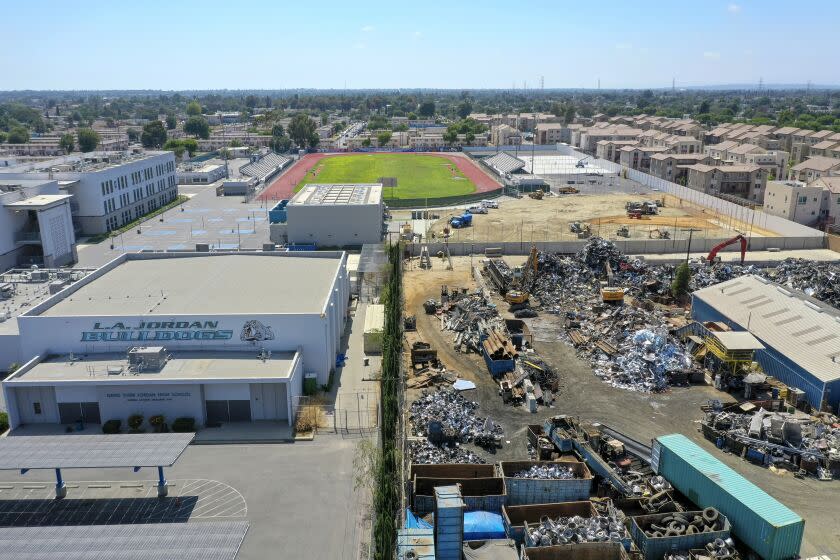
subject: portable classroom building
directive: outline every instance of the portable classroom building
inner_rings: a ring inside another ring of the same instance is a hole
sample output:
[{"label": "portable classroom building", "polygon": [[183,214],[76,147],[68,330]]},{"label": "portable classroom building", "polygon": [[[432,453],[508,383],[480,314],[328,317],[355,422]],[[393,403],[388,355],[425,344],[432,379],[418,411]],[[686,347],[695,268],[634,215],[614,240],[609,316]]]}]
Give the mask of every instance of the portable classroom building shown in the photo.
[{"label": "portable classroom building", "polygon": [[766,560],[784,560],[796,557],[800,549],[804,531],[804,519],[705,451],[682,434],[672,434],[656,438],[653,443],[651,466],[656,473],[663,476],[678,490],[701,508],[714,507],[728,518],[734,535]]},{"label": "portable classroom building", "polygon": [[384,331],[384,305],[378,304],[370,304],[366,306],[363,336],[363,345],[365,354],[377,354],[382,352],[382,347]]}]

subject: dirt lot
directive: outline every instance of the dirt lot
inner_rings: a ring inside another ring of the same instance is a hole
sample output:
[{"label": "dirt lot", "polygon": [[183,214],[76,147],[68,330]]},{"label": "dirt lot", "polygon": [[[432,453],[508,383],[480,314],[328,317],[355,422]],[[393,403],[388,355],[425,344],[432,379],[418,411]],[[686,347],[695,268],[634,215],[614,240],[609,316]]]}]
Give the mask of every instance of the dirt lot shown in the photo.
[{"label": "dirt lot", "polygon": [[[549,196],[541,200],[534,200],[526,196],[520,199],[508,199],[501,202],[499,209],[490,209],[488,214],[474,215],[472,227],[452,231],[452,241],[500,241],[517,242],[573,240],[578,237],[570,231],[569,224],[575,222],[589,223],[593,235],[618,240],[617,230],[620,225],[628,226],[630,239],[658,238],[658,231],[667,232],[671,239],[682,239],[688,236],[687,228],[695,228],[694,238],[725,238],[731,236],[735,229],[746,231],[750,229],[749,224],[728,221],[724,222],[687,202],[671,196],[665,196],[665,205],[656,216],[645,216],[640,220],[628,218],[625,208],[625,202],[652,200],[653,196],[618,193]],[[433,223],[426,235],[441,236],[449,218],[462,213],[461,209],[441,212],[440,219]],[[752,236],[774,236],[772,232],[760,231],[753,227]]]},{"label": "dirt lot", "polygon": [[[840,489],[840,482],[819,482],[814,479],[798,480],[789,475],[781,476],[720,452],[697,431],[701,405],[711,398],[726,399],[726,395],[706,386],[679,388],[660,394],[635,393],[611,387],[601,382],[594,376],[588,363],[577,358],[573,349],[557,339],[560,327],[554,316],[546,315],[530,320],[535,339],[534,345],[539,354],[561,374],[561,386],[554,408],[542,409],[536,414],[502,404],[496,386],[479,355],[455,353],[452,346],[452,333],[441,331],[438,317],[423,314],[422,303],[429,298],[440,298],[440,286],[476,288],[470,272],[470,258],[454,258],[454,270],[447,272],[436,258],[432,270],[426,271],[409,264],[405,277],[406,313],[416,315],[419,336],[436,348],[440,359],[447,368],[476,383],[479,388],[464,395],[480,404],[479,413],[501,423],[505,430],[505,445],[492,456],[478,449],[488,462],[527,458],[526,435],[527,425],[541,423],[544,418],[559,414],[571,414],[590,421],[600,421],[641,441],[647,441],[656,436],[676,432],[685,434],[798,513],[806,519],[806,537],[801,556],[840,554],[840,519],[836,515]],[[408,401],[413,400],[420,393],[416,390],[409,392]]]}]

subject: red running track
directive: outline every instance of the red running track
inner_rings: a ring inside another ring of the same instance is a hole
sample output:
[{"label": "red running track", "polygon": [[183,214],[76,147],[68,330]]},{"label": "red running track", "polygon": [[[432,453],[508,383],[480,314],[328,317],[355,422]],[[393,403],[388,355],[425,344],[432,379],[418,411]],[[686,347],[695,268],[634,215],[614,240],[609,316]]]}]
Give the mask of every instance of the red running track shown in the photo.
[{"label": "red running track", "polygon": [[[321,153],[307,154],[281,175],[259,195],[258,199],[263,201],[289,199],[293,196],[295,187],[318,162],[325,157],[355,155],[360,155],[365,152],[349,152],[347,153]],[[500,188],[499,183],[481,169],[469,157],[459,153],[417,152],[405,152],[406,155],[416,154],[421,155],[429,155],[444,158],[455,164],[464,175],[475,184],[478,192],[488,192]]]}]

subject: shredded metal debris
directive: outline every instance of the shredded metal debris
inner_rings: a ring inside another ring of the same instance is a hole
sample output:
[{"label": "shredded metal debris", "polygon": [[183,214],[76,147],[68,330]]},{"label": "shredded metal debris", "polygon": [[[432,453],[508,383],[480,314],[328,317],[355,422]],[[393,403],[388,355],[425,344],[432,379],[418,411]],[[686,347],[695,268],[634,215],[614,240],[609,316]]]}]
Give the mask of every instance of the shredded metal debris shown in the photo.
[{"label": "shredded metal debris", "polygon": [[517,472],[513,474],[513,478],[542,479],[565,480],[571,480],[578,477],[572,468],[564,466],[560,463],[555,465],[533,465],[528,469]]}]

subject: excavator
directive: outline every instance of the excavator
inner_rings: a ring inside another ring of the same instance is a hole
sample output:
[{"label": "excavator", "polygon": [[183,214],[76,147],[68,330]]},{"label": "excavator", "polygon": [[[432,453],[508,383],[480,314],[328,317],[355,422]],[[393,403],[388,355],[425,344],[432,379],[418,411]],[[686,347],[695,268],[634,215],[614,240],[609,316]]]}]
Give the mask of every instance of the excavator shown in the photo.
[{"label": "excavator", "polygon": [[716,260],[718,252],[728,246],[740,241],[740,251],[741,257],[740,262],[743,266],[748,243],[746,238],[741,234],[738,235],[715,246],[712,249],[706,258],[709,263],[714,263]]},{"label": "excavator", "polygon": [[513,274],[514,279],[511,283],[511,288],[505,294],[505,300],[511,304],[525,304],[529,299],[529,288],[538,270],[538,251],[536,245],[532,245],[525,265],[515,268]]}]

